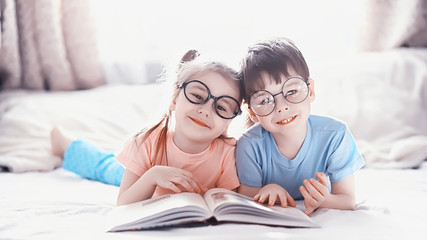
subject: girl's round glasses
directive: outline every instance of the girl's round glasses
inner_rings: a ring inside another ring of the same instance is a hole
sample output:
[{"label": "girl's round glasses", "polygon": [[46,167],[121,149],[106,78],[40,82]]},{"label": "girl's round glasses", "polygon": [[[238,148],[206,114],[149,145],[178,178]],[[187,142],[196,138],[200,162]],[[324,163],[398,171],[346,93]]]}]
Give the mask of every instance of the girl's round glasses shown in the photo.
[{"label": "girl's round glasses", "polygon": [[210,94],[210,90],[204,83],[198,80],[192,80],[187,82],[182,83],[179,87],[184,89],[184,95],[188,101],[194,104],[203,104],[207,102],[212,98],[214,101],[213,105],[216,112],[221,118],[227,119],[231,119],[241,114],[240,104],[237,100],[232,97],[228,96],[224,96],[216,97]]},{"label": "girl's round glasses", "polygon": [[299,77],[292,77],[284,82],[281,92],[273,94],[266,90],[261,90],[256,92],[252,94],[249,103],[250,107],[254,113],[258,116],[266,116],[270,114],[275,110],[276,104],[275,97],[280,94],[289,102],[295,104],[303,102],[307,98],[309,91],[308,85],[310,84],[303,79]]}]

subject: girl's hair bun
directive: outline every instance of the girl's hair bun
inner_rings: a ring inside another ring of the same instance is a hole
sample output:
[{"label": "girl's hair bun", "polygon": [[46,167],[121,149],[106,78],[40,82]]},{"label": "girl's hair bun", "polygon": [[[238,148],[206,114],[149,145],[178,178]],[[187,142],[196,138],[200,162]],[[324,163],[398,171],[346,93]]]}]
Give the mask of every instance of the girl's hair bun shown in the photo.
[{"label": "girl's hair bun", "polygon": [[181,59],[181,63],[183,63],[191,61],[198,57],[201,54],[196,50],[190,50],[188,51],[187,51]]}]

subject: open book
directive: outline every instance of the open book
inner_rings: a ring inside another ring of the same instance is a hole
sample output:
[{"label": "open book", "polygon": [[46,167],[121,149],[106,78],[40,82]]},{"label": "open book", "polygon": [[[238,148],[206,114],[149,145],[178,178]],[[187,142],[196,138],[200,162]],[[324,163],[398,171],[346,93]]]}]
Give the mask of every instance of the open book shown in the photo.
[{"label": "open book", "polygon": [[193,223],[229,222],[240,223],[246,223],[290,227],[320,227],[309,217],[298,208],[290,207],[270,206],[260,204],[245,196],[226,189],[215,188],[207,191],[203,196],[196,193],[182,193],[165,195],[135,203],[126,205],[118,206],[112,209],[108,216],[107,223],[107,231],[118,231],[148,229],[160,227],[168,227],[178,225]]}]

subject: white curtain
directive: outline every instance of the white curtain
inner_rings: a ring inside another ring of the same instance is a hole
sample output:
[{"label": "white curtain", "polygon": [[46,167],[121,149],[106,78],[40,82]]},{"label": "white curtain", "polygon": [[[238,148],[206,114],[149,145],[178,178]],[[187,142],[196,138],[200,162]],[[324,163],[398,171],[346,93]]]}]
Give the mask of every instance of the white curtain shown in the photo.
[{"label": "white curtain", "polygon": [[[150,62],[171,62],[188,49],[197,48],[204,54],[226,59],[228,64],[238,67],[240,59],[248,46],[257,40],[268,37],[283,36],[293,39],[304,54],[309,63],[321,62],[328,58],[338,57],[361,51],[386,50],[404,45],[419,46],[427,46],[426,0],[323,0],[267,0],[263,1],[251,0],[220,0],[212,1],[182,0],[178,1],[170,0],[145,1],[133,0],[92,0],[99,31],[100,51],[103,63],[107,70],[107,82],[125,81],[132,82],[144,81],[145,71],[149,71]],[[415,44],[414,36],[419,35],[417,44]]]},{"label": "white curtain", "polygon": [[0,67],[8,76],[2,78],[2,89],[19,88],[41,90],[71,90],[92,88],[104,84],[103,75],[99,61],[96,34],[89,1],[83,0],[2,0],[2,19],[1,23],[2,29],[0,55]]}]

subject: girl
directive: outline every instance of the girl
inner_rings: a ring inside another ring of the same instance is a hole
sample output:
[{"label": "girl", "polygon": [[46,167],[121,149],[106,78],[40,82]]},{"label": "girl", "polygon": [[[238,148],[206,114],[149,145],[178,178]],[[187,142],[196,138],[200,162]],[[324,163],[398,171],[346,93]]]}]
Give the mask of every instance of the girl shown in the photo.
[{"label": "girl", "polygon": [[[208,189],[216,187],[234,190],[240,185],[236,174],[234,150],[235,146],[235,139],[227,137],[227,129],[232,119],[241,113],[240,107],[241,99],[237,72],[221,63],[213,61],[201,61],[196,50],[191,50],[185,54],[176,73],[174,89],[168,113],[164,115],[160,122],[149,129],[144,129],[130,140],[116,158],[124,167],[124,173],[120,169],[111,154],[104,153],[97,159],[103,159],[101,165],[98,160],[85,158],[97,163],[92,165],[104,169],[97,175],[107,175],[111,167],[120,177],[123,173],[117,203],[119,205],[132,203],[168,193],[178,193],[184,191],[201,193]],[[64,163],[64,169],[71,162],[79,162],[79,159],[67,160],[74,142],[65,139],[59,129],[52,129],[53,152],[61,157],[65,150]],[[174,128],[169,124],[172,117],[174,118]],[[53,144],[56,142],[66,142],[62,144]],[[94,176],[84,176],[90,178]]]}]

